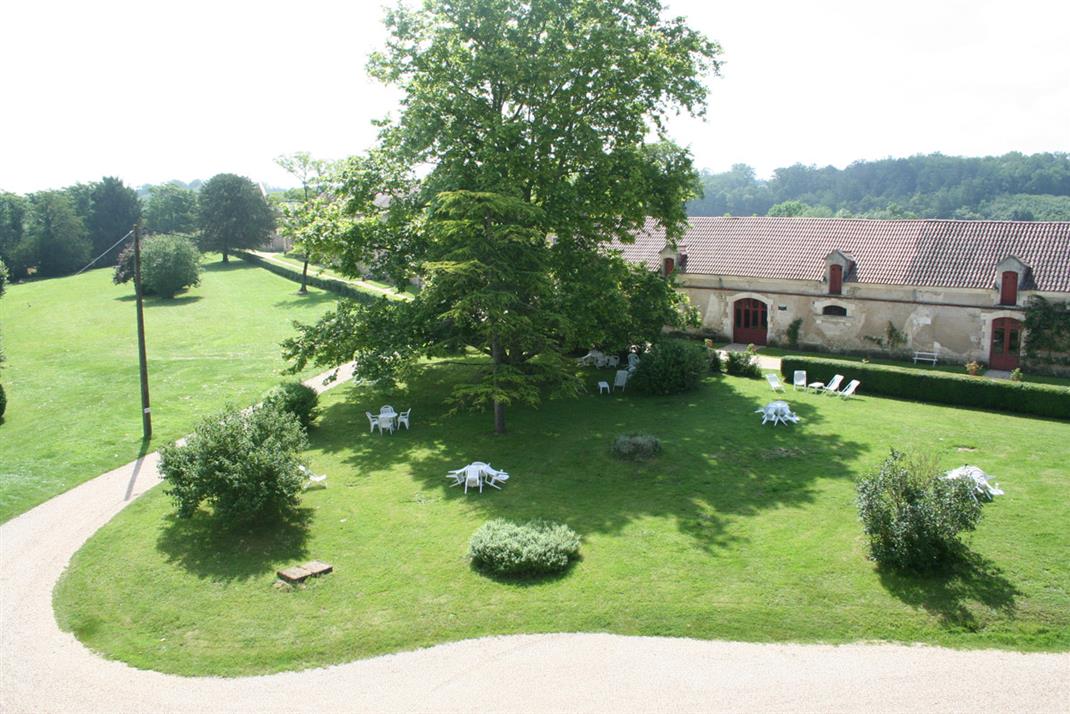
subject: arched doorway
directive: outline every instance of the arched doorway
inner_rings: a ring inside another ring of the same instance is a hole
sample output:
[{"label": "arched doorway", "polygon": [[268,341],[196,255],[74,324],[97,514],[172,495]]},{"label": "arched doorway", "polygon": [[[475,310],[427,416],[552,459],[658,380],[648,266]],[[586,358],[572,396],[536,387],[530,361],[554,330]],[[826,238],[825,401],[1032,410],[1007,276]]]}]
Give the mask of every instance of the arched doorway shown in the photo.
[{"label": "arched doorway", "polygon": [[1013,370],[1019,366],[1019,355],[1021,343],[1022,323],[1014,318],[999,318],[992,321],[992,335],[989,364],[991,369],[1002,370]]},{"label": "arched doorway", "polygon": [[767,306],[759,300],[751,298],[741,298],[734,303],[733,342],[744,344],[766,345],[767,341]]}]

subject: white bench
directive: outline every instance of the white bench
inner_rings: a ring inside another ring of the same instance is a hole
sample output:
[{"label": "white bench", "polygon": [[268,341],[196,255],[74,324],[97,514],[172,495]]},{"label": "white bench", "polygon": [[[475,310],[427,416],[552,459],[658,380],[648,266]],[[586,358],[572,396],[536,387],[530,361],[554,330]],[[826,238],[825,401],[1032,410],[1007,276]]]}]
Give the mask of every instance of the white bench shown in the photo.
[{"label": "white bench", "polygon": [[926,361],[936,366],[938,357],[936,352],[914,351],[913,356],[913,362],[916,363],[920,361]]}]

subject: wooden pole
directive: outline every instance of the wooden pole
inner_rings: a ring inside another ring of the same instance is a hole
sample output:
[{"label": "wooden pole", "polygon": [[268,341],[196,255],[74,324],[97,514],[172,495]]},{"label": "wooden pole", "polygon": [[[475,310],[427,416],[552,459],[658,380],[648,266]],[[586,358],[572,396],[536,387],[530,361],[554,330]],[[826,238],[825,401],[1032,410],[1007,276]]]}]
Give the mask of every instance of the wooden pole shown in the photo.
[{"label": "wooden pole", "polygon": [[140,225],[135,223],[134,230],[135,286],[140,379],[140,383],[143,425],[143,437],[147,442],[151,437],[152,433],[151,412],[149,400],[148,378],[143,309],[143,296],[141,274],[140,243]]}]

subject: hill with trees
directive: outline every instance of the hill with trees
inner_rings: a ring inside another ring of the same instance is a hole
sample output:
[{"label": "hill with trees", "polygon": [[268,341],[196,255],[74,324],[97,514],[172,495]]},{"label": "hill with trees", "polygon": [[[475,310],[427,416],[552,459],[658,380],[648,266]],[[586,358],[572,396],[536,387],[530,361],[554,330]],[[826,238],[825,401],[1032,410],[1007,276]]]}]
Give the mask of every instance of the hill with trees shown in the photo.
[{"label": "hill with trees", "polygon": [[769,180],[758,179],[752,167],[739,163],[724,173],[700,173],[703,196],[687,203],[688,215],[853,216],[879,218],[944,218],[1022,220],[1070,220],[1070,154],[1057,152],[1027,155],[1015,152],[1000,156],[978,157],[953,157],[940,154],[920,155],[905,158],[855,162],[843,169],[797,165],[776,169]]}]

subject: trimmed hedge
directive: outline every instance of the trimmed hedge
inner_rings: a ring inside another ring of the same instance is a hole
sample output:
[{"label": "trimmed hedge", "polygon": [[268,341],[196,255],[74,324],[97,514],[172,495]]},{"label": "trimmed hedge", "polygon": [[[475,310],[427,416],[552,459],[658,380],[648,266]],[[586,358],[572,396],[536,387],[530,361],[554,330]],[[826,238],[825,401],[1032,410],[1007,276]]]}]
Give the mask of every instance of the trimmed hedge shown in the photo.
[{"label": "trimmed hedge", "polygon": [[[363,303],[370,303],[385,298],[359,290],[353,286],[339,280],[308,274],[306,280],[307,284],[342,296]],[[244,260],[290,280],[300,283],[302,274],[300,270],[281,265],[264,259],[257,255],[241,251],[235,251],[231,253]]]},{"label": "trimmed hedge", "polygon": [[827,382],[835,374],[844,374],[845,381],[858,378],[861,382],[860,393],[882,395],[904,399],[1027,414],[1060,419],[1070,419],[1070,388],[1054,385],[1015,382],[926,370],[803,356],[784,356],[781,362],[781,372],[789,378],[795,370],[806,370],[808,382],[818,381]]}]

